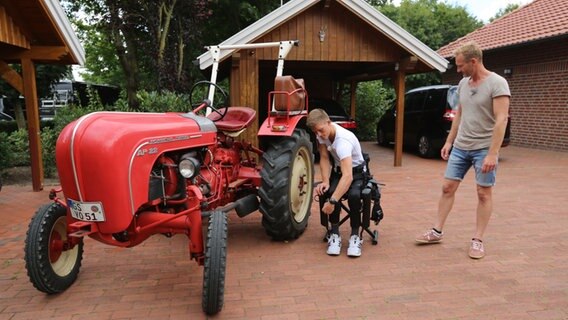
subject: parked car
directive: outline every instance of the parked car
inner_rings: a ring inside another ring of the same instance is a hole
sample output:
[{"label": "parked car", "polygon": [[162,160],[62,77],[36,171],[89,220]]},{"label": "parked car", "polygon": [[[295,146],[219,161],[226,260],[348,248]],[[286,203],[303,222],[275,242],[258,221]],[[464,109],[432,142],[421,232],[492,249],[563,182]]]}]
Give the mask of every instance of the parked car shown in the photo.
[{"label": "parked car", "polygon": [[5,110],[5,108],[3,100],[6,97],[1,95],[0,96],[0,121],[10,121],[14,120],[13,117],[4,112]]},{"label": "parked car", "polygon": [[[449,85],[436,85],[413,89],[407,92],[405,96],[405,109],[403,131],[403,146],[414,148],[421,157],[429,158],[438,155],[450,130],[458,105],[457,86]],[[396,115],[396,107],[394,103],[393,105],[377,123],[377,140],[378,144],[386,146],[394,142]],[[508,146],[510,139],[510,119],[509,119],[504,140],[502,146]]]},{"label": "parked car", "polygon": [[310,98],[308,103],[308,107],[310,111],[317,108],[323,109],[329,116],[331,121],[349,130],[354,131],[357,127],[355,120],[347,113],[344,107],[340,105],[337,101],[330,99]]},{"label": "parked car", "polygon": [[[348,114],[344,107],[340,105],[337,101],[331,99],[315,98],[309,98],[308,105],[309,112],[310,111],[318,108],[324,110],[328,115],[331,121],[353,132],[357,127],[356,121]],[[317,140],[315,136],[311,130],[309,130],[313,144],[313,148],[316,162],[319,161],[319,153],[317,145]]]}]

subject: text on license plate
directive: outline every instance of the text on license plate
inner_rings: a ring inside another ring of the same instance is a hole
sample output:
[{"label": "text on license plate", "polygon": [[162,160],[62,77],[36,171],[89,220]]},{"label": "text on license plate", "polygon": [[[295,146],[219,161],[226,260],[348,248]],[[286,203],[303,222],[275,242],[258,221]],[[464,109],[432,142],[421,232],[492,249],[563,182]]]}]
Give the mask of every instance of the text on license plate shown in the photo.
[{"label": "text on license plate", "polygon": [[103,208],[101,202],[84,202],[76,201],[71,199],[67,199],[68,206],[69,206],[72,217],[78,220],[87,221],[100,222],[105,221],[105,217]]}]

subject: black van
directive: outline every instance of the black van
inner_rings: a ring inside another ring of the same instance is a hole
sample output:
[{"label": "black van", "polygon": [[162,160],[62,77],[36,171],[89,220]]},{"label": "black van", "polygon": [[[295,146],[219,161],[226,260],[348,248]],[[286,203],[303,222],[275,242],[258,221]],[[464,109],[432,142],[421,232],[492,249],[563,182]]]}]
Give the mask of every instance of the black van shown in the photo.
[{"label": "black van", "polygon": [[[417,88],[408,91],[405,96],[404,134],[403,145],[415,148],[420,156],[427,158],[437,156],[442,147],[449,132],[458,106],[458,101],[457,86],[451,85],[437,85]],[[381,145],[388,145],[394,141],[396,111],[395,104],[389,109],[377,124],[377,142]],[[509,120],[502,146],[508,146],[510,139],[510,118]]]},{"label": "black van", "polygon": [[[416,148],[420,156],[425,157],[432,157],[440,150],[444,143],[451,126],[458,105],[457,86],[445,85],[437,85],[413,89],[407,92],[405,96],[404,135],[403,145]],[[387,145],[394,142],[396,111],[396,104],[391,107],[380,120],[377,125],[377,142],[381,145]]]}]

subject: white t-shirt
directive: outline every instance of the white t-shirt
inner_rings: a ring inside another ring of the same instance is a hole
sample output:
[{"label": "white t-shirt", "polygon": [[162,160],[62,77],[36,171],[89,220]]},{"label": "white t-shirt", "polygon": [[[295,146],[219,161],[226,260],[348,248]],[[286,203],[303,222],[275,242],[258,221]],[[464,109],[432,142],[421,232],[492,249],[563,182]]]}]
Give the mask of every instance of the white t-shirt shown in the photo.
[{"label": "white t-shirt", "polygon": [[355,135],[350,131],[334,123],[331,124],[335,127],[336,134],[333,143],[328,139],[321,139],[318,135],[317,138],[318,142],[325,145],[335,161],[335,165],[339,167],[340,165],[340,161],[350,156],[352,159],[352,164],[354,168],[365,163],[362,153],[361,146]]}]

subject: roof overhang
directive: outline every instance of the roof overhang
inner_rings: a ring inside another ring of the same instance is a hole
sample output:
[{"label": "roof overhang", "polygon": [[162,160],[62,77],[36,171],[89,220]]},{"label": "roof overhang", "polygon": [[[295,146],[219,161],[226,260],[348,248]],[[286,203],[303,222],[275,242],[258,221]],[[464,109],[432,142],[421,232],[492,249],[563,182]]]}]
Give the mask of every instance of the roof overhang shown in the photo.
[{"label": "roof overhang", "polygon": [[0,0],[0,11],[4,11],[3,20],[10,32],[5,38],[0,37],[0,59],[9,62],[16,62],[21,59],[28,58],[40,63],[52,63],[75,64],[83,65],[85,61],[85,52],[72,28],[70,23],[58,0],[44,0],[10,1]]},{"label": "roof overhang", "polygon": [[64,40],[66,45],[69,49],[74,62],[82,66],[85,62],[85,53],[84,49],[80,43],[77,36],[73,30],[69,21],[60,4],[59,0],[44,0],[44,1],[49,13],[62,36],[63,40]]},{"label": "roof overhang", "polygon": [[[445,72],[448,66],[449,62],[441,56],[366,2],[361,0],[342,0],[336,2],[351,11],[377,30],[399,45],[411,55],[415,56],[426,65],[440,72]],[[290,19],[321,1],[319,0],[292,0],[262,18],[221,43],[221,45],[229,45],[251,43]],[[213,60],[208,51],[198,57],[196,61],[202,71],[212,66]],[[219,61],[222,61],[232,54],[235,50],[225,50],[221,53]]]}]

